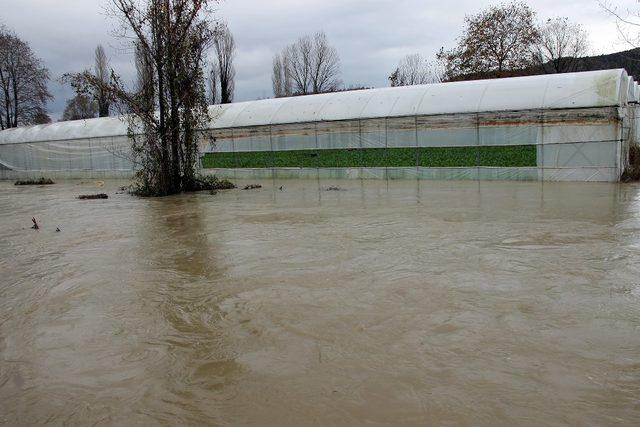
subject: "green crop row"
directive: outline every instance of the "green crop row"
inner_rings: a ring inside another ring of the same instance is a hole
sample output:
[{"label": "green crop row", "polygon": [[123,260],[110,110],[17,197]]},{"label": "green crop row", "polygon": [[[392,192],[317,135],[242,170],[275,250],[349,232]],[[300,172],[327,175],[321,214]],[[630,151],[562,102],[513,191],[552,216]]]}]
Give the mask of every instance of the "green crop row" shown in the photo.
[{"label": "green crop row", "polygon": [[537,162],[536,145],[519,145],[515,146],[444,147],[395,148],[332,149],[316,150],[272,151],[223,153],[206,153],[202,162],[204,168],[283,168],[287,167],[318,168],[384,167],[472,167],[477,166],[500,167],[535,167]]}]

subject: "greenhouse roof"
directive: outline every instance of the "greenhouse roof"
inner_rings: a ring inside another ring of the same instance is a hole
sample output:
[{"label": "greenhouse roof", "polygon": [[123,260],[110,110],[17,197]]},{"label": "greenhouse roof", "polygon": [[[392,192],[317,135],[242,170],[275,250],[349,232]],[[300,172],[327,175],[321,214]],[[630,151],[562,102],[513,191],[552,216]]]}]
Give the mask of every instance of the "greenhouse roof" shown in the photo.
[{"label": "greenhouse roof", "polygon": [[[209,107],[214,117],[209,128],[227,128],[294,123],[372,118],[484,112],[621,106],[637,101],[640,94],[637,83],[632,80],[623,69],[470,81],[362,90],[234,103]],[[105,137],[126,135],[126,124],[118,118],[94,119],[63,122],[0,131],[0,144]]]}]

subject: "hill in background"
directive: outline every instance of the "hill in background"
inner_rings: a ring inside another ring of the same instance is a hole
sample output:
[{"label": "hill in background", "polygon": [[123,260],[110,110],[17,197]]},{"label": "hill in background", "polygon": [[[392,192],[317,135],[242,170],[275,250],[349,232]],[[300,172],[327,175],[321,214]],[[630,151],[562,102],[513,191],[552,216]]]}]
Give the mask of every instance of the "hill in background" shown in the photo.
[{"label": "hill in background", "polygon": [[[610,69],[624,68],[636,81],[640,81],[640,48],[608,54],[591,56],[576,59],[575,67],[575,71],[592,71]],[[553,73],[552,67],[548,65],[542,66],[535,66],[524,69],[507,72],[503,72],[500,76],[493,73],[473,73],[455,77],[450,81],[471,80],[504,77],[511,77],[546,74]]]}]

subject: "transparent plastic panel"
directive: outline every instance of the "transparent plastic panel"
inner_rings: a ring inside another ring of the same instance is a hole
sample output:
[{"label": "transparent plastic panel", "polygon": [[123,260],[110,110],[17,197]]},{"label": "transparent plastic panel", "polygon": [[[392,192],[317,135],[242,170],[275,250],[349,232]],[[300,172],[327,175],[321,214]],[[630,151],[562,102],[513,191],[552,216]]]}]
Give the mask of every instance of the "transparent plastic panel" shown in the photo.
[{"label": "transparent plastic panel", "polygon": [[50,143],[46,143],[26,144],[26,147],[30,149],[32,159],[36,158],[39,160],[34,160],[28,169],[33,170],[49,170],[53,171],[60,170],[70,170],[79,169],[74,163],[67,143],[57,142],[52,142]]},{"label": "transparent plastic panel", "polygon": [[360,129],[359,121],[339,121],[335,122],[327,122],[317,123],[318,149],[360,148],[360,136],[359,138]]},{"label": "transparent plastic panel", "polygon": [[387,147],[416,147],[417,144],[416,139],[416,119],[413,117],[404,117],[400,118],[391,118],[387,119]]},{"label": "transparent plastic panel", "polygon": [[[584,109],[576,110],[545,111],[544,116],[543,139],[545,144],[554,143],[595,142],[613,141],[618,139],[618,131],[619,125],[617,108],[607,108]],[[629,118],[633,117],[633,111],[630,111]]]},{"label": "transparent plastic panel", "polygon": [[22,162],[24,170],[42,170],[46,168],[48,162],[46,157],[42,156],[41,152],[38,148],[43,144],[20,144],[19,149],[22,149],[22,155],[25,157],[21,160],[17,159],[16,160]]},{"label": "transparent plastic panel", "polygon": [[495,146],[498,145],[529,145],[541,143],[542,116],[540,112],[535,111],[531,112],[516,112],[484,113],[478,115],[478,129],[479,145]]},{"label": "transparent plastic panel", "polygon": [[91,146],[89,140],[84,139],[67,142],[67,148],[69,151],[69,157],[72,170],[92,170],[93,168],[91,154]]},{"label": "transparent plastic panel", "polygon": [[271,169],[253,169],[249,168],[245,169],[240,167],[239,169],[235,169],[234,174],[235,179],[273,179],[273,173]]},{"label": "transparent plastic panel", "polygon": [[477,145],[477,131],[476,124],[477,122],[475,114],[462,114],[458,115],[428,116],[421,116],[417,118],[417,129],[418,145],[422,147],[463,146],[473,146]]},{"label": "transparent plastic panel", "polygon": [[568,143],[593,142],[612,142],[617,139],[618,127],[616,124],[593,125],[586,124],[574,125],[563,125],[545,126],[543,132],[545,144]]},{"label": "transparent plastic panel", "polygon": [[274,126],[271,127],[271,134],[274,151],[297,150],[304,150],[315,149],[317,144],[316,142],[315,127],[315,123],[304,123],[302,124],[290,124]]},{"label": "transparent plastic panel", "polygon": [[127,137],[122,137],[96,139],[92,141],[92,154],[94,159],[93,164],[95,170],[113,170],[128,171],[133,169],[131,145]]},{"label": "transparent plastic panel", "polygon": [[541,176],[538,168],[528,168],[524,167],[514,168],[492,168],[480,167],[478,170],[478,179],[483,180],[505,180],[528,181],[534,181],[539,180]]},{"label": "transparent plastic panel", "polygon": [[391,167],[386,169],[386,175],[388,179],[418,179],[419,175],[417,167],[406,167],[402,168],[398,167]]},{"label": "transparent plastic panel", "polygon": [[277,169],[273,169],[273,177],[277,179],[318,179],[318,169],[314,168],[279,168]]},{"label": "transparent plastic panel", "polygon": [[131,160],[132,153],[131,152],[130,143],[127,137],[121,136],[111,139],[110,144],[109,151],[112,153],[113,157],[114,170],[126,171],[131,170],[135,167],[134,166]]},{"label": "transparent plastic panel", "polygon": [[546,168],[539,171],[544,181],[570,181],[593,182],[615,182],[619,180],[619,171],[615,168]]},{"label": "transparent plastic panel", "polygon": [[222,129],[211,132],[210,137],[207,141],[203,148],[203,152],[230,152],[234,151],[234,147],[233,132],[231,129]]},{"label": "transparent plastic panel", "polygon": [[20,148],[20,144],[5,144],[0,146],[0,164],[2,164],[4,168],[11,169],[25,169],[25,166],[23,162],[19,161],[20,157],[17,152],[17,149]]},{"label": "transparent plastic panel", "polygon": [[234,151],[239,152],[262,151],[271,151],[271,139],[269,126],[260,126],[262,127],[241,128],[237,128],[233,130]]},{"label": "transparent plastic panel", "polygon": [[590,143],[565,144],[544,144],[539,151],[539,156],[542,156],[542,166],[545,168],[566,168],[589,167],[617,167],[617,144],[612,142],[604,143]]},{"label": "transparent plastic panel", "polygon": [[361,138],[362,146],[365,148],[382,148],[386,146],[386,132],[385,125],[386,127],[385,119],[369,119],[369,120],[360,120]]},{"label": "transparent plastic panel", "polygon": [[361,174],[360,178],[365,179],[386,179],[386,168],[380,168],[364,167],[366,168],[361,168],[360,172]]},{"label": "transparent plastic panel", "polygon": [[429,168],[419,167],[417,170],[417,175],[419,179],[430,180],[475,180],[478,176],[478,168]]}]

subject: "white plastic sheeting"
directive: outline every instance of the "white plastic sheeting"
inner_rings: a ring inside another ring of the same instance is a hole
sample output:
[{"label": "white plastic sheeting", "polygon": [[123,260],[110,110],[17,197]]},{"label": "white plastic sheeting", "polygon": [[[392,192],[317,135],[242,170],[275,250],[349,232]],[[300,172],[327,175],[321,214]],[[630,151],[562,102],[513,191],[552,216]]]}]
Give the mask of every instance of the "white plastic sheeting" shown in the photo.
[{"label": "white plastic sheeting", "polygon": [[[635,125],[636,104],[640,98],[640,87],[622,70],[599,71],[376,89],[246,102],[210,107],[213,119],[208,128],[217,142],[202,146],[203,151],[226,152],[294,150],[307,149],[420,147],[534,144],[538,146],[538,166],[535,173],[525,168],[454,168],[382,168],[365,168],[317,171],[315,175],[371,177],[399,177],[493,179],[617,180],[625,161],[625,146],[640,134],[639,127]],[[126,124],[118,118],[103,118],[12,129],[0,132],[0,171],[47,171],[127,174],[133,171],[126,134]],[[288,176],[297,171],[300,177],[308,173],[299,168],[277,171],[254,170],[232,171],[234,176],[250,173],[254,176]],[[231,171],[217,171],[225,175]]]},{"label": "white plastic sheeting", "polygon": [[[62,171],[77,172],[81,171],[94,172],[114,172],[114,176],[124,176],[131,175],[133,168],[131,160],[130,144],[126,136],[106,137],[40,141],[5,144],[0,144],[0,167],[6,170],[25,171]],[[94,175],[103,177],[104,173],[99,173]]]},{"label": "white plastic sheeting", "polygon": [[353,119],[484,112],[495,111],[600,107],[626,105],[629,95],[629,78],[624,70],[607,70],[601,71],[446,83],[354,91],[238,103],[214,108],[217,119],[211,128],[229,128],[291,123],[348,120]]},{"label": "white plastic sheeting", "polygon": [[[632,82],[624,69],[598,71],[458,82],[353,91],[236,103],[210,107],[213,118],[210,129],[230,128],[280,124],[344,120],[353,119],[502,111],[623,106],[628,102]],[[103,118],[65,122],[13,129],[0,132],[0,144],[105,137],[126,135],[126,125],[119,118]]]},{"label": "white plastic sheeting", "polygon": [[613,168],[547,168],[523,167],[458,167],[454,168],[436,167],[429,168],[419,167],[406,167],[404,168],[328,168],[324,169],[308,168],[250,169],[216,169],[206,170],[206,173],[229,179],[287,179],[291,178],[312,179],[418,179],[431,180],[504,180],[527,181],[577,181],[600,182],[613,182],[617,180],[617,170]]}]

